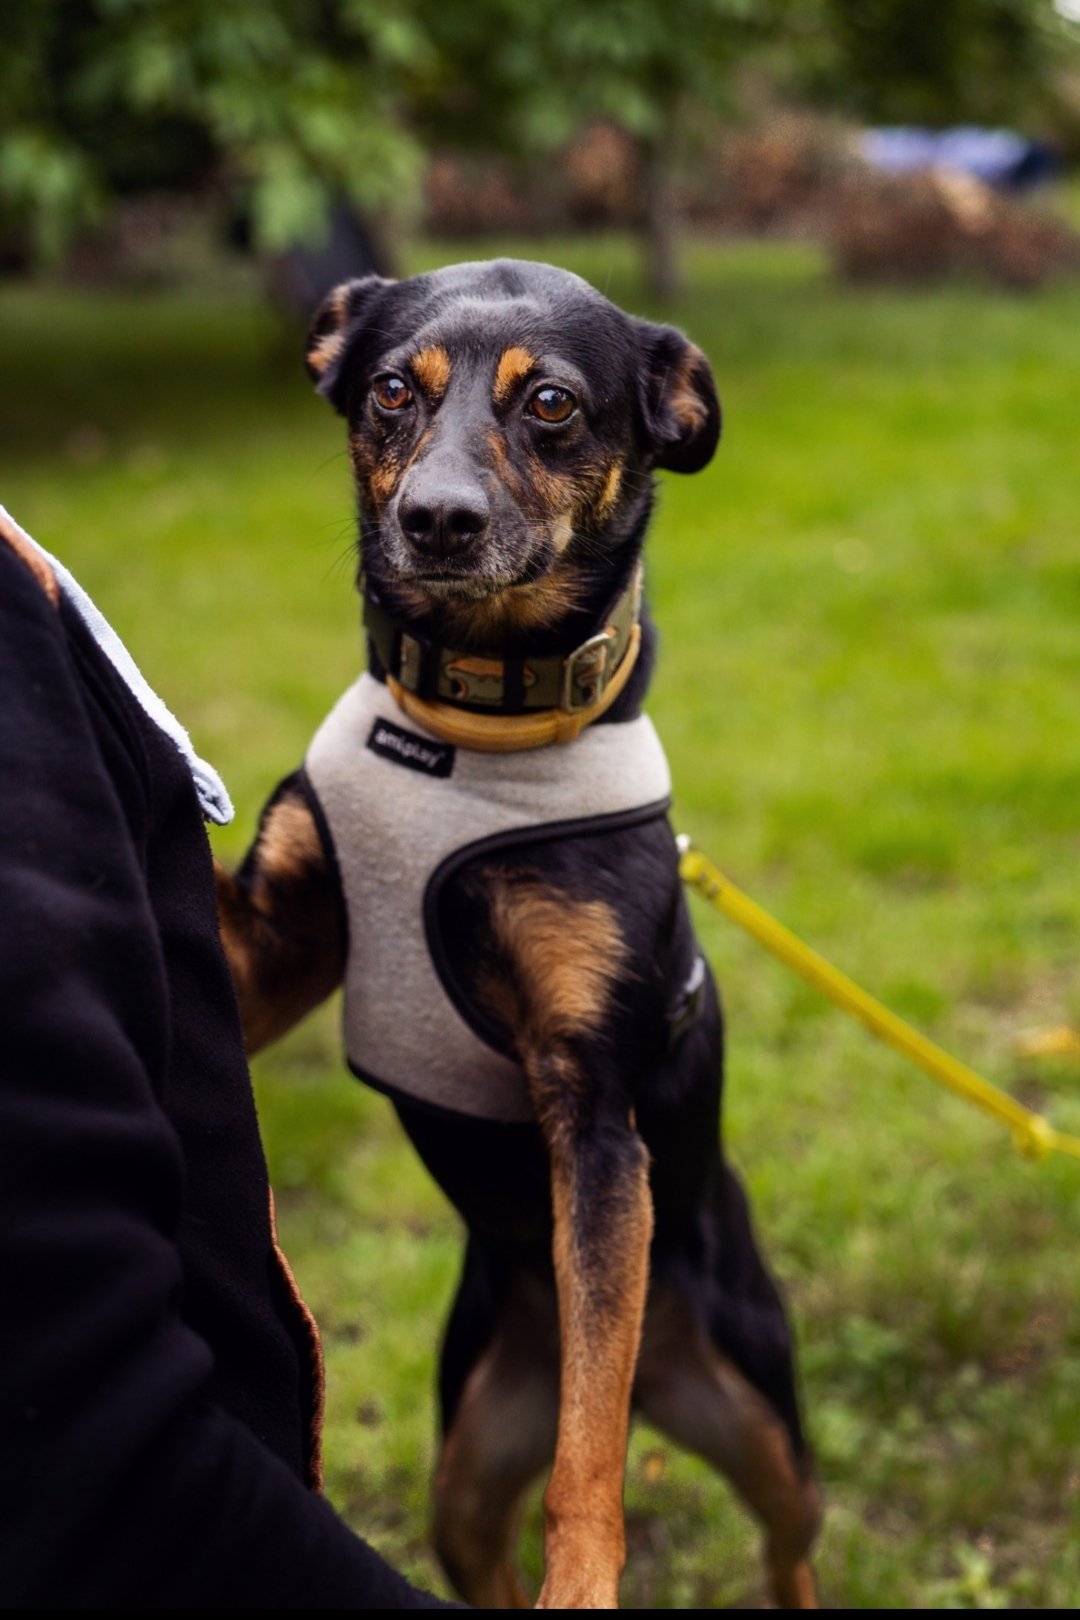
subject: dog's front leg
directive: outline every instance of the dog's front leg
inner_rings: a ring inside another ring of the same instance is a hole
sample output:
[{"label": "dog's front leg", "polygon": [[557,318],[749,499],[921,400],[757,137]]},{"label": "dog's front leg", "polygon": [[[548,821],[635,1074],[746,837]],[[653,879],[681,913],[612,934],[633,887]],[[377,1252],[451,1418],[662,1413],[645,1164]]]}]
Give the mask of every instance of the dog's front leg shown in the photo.
[{"label": "dog's front leg", "polygon": [[619,1579],[625,1558],[623,1487],[631,1392],[640,1339],[647,1281],[652,1215],[645,1148],[628,1120],[590,1115],[590,1076],[579,1073],[576,1056],[563,1050],[536,1061],[530,1078],[536,1091],[550,1151],[554,1216],[554,1257],[560,1320],[561,1360],[560,1405],[555,1460],[545,1498],[546,1575],[538,1607],[617,1608]]},{"label": "dog's front leg", "polygon": [[628,954],[617,914],[610,904],[555,888],[534,874],[493,873],[488,899],[496,951],[483,976],[482,993],[513,1035],[550,1157],[553,1212],[553,1245],[560,1325],[560,1403],[555,1459],[546,1497],[546,1576],[539,1601],[541,1607],[615,1607],[625,1552],[622,1500],[630,1400],[644,1309],[652,1220],[646,1151],[633,1125],[627,1071],[632,1062],[621,1035]]},{"label": "dog's front leg", "polygon": [[219,920],[222,941],[234,980],[249,1056],[278,1038],[341,983],[345,956],[344,928],[338,887],[308,800],[295,775],[281,784],[263,812],[257,836],[238,872],[232,873],[215,863]]}]

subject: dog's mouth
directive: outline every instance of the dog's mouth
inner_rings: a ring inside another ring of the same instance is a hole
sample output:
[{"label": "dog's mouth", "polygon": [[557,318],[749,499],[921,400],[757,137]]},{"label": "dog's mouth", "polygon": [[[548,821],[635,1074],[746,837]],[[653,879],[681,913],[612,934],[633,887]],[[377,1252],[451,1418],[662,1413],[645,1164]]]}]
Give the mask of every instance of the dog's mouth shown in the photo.
[{"label": "dog's mouth", "polygon": [[467,558],[422,558],[407,552],[403,546],[385,546],[372,559],[372,580],[387,589],[400,612],[421,622],[426,621],[428,634],[463,638],[461,645],[498,649],[504,635],[522,636],[552,630],[567,613],[581,606],[590,575],[557,551],[551,539],[539,546],[533,533],[523,545],[504,535],[502,546]]},{"label": "dog's mouth", "polygon": [[509,574],[484,575],[447,569],[438,571],[402,572],[398,575],[399,582],[409,590],[419,592],[434,601],[481,601],[501,594],[506,588],[526,582]]},{"label": "dog's mouth", "polygon": [[494,538],[479,546],[468,548],[468,555],[438,557],[418,555],[413,547],[395,546],[387,557],[395,582],[408,591],[421,594],[433,601],[481,601],[502,595],[507,589],[527,587],[546,572],[552,559],[548,548],[524,548],[506,536],[500,542]]}]

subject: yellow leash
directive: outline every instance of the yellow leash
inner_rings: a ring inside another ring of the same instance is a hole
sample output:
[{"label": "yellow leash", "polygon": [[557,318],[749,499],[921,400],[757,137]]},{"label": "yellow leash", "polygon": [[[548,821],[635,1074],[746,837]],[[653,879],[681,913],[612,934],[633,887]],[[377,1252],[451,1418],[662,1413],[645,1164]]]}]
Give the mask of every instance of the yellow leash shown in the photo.
[{"label": "yellow leash", "polygon": [[726,878],[684,835],[678,839],[681,879],[846,1013],[864,1023],[878,1038],[894,1048],[939,1083],[1009,1127],[1016,1150],[1033,1159],[1044,1159],[1055,1151],[1080,1159],[1080,1138],[1056,1130],[1045,1118],[1031,1111],[908,1025],[784,927]]}]

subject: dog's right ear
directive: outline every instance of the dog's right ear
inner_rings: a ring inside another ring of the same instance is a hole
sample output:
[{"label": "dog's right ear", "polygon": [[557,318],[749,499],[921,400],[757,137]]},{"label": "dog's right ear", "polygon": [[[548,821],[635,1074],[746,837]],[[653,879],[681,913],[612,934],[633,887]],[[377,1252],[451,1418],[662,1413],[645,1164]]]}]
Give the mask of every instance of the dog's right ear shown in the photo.
[{"label": "dog's right ear", "polygon": [[341,415],[345,412],[344,364],[350,346],[365,324],[366,317],[379,294],[393,283],[377,274],[340,284],[327,295],[317,309],[308,333],[305,364],[318,392],[324,395]]},{"label": "dog's right ear", "polygon": [[640,344],[639,395],[642,419],[652,455],[652,466],[682,473],[696,473],[708,464],[716,450],[721,431],[721,409],[711,368],[704,354],[677,329],[640,320],[635,322]]}]

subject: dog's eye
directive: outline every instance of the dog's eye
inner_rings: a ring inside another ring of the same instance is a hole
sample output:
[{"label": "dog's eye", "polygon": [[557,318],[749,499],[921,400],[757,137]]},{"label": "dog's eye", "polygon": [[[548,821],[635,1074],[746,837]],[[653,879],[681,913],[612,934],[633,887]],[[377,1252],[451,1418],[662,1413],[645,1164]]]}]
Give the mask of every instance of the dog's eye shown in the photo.
[{"label": "dog's eye", "polygon": [[378,405],[383,409],[391,412],[401,410],[412,401],[412,392],[400,376],[390,375],[377,379],[373,385],[372,392]]},{"label": "dog's eye", "polygon": [[542,421],[549,423],[563,423],[572,416],[576,408],[576,399],[567,389],[551,386],[541,387],[531,398],[528,406],[529,412]]}]

